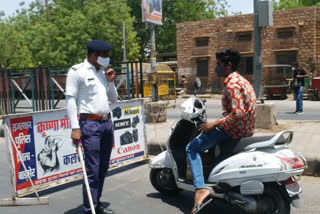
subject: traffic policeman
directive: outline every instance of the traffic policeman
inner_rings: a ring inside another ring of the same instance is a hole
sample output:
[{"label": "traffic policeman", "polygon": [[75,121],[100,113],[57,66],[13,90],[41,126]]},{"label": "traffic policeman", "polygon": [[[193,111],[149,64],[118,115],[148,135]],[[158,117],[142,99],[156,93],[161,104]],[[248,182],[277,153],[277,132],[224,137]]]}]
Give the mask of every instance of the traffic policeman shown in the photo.
[{"label": "traffic policeman", "polygon": [[[104,208],[100,200],[104,184],[104,180],[108,170],[110,157],[114,141],[114,131],[113,124],[110,118],[110,111],[109,102],[114,103],[117,101],[118,95],[114,82],[115,76],[115,70],[108,68],[110,60],[108,52],[112,49],[112,45],[100,40],[94,40],[87,43],[88,57],[84,62],[73,66],[68,72],[66,84],[66,90],[67,110],[72,129],[71,137],[77,146],[81,139],[84,150],[86,171],[94,205],[97,214],[112,214],[115,212],[109,208]],[[83,210],[85,214],[91,213],[89,202],[84,182],[83,184]],[[78,122],[78,112],[80,116]]]}]

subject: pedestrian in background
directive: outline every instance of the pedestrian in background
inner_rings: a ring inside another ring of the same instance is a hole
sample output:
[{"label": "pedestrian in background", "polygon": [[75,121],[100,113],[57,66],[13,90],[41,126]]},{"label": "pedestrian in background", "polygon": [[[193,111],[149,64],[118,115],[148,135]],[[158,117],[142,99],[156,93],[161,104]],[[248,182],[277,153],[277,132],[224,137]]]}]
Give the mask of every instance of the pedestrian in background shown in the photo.
[{"label": "pedestrian in background", "polygon": [[[112,45],[100,40],[94,40],[87,43],[88,55],[87,59],[82,63],[73,66],[68,72],[66,86],[67,111],[71,124],[72,130],[71,137],[76,145],[81,141],[84,149],[85,159],[85,166],[87,174],[93,202],[97,214],[114,214],[113,210],[103,207],[100,198],[103,190],[104,180],[108,170],[110,157],[114,140],[114,131],[113,124],[110,118],[110,111],[109,102],[113,103],[117,102],[118,94],[114,84],[115,70],[108,68],[110,60],[109,55]],[[83,213],[90,214],[91,210],[84,182],[83,185]],[[77,113],[81,114],[78,123]]]},{"label": "pedestrian in background", "polygon": [[297,62],[296,61],[293,65],[292,69],[293,71],[293,79],[287,79],[288,81],[292,81],[291,83],[291,87],[294,93],[294,94],[296,101],[296,111],[293,113],[299,114],[303,114],[303,99],[304,87],[305,85],[304,78],[310,77],[309,76],[305,70],[301,68]]}]

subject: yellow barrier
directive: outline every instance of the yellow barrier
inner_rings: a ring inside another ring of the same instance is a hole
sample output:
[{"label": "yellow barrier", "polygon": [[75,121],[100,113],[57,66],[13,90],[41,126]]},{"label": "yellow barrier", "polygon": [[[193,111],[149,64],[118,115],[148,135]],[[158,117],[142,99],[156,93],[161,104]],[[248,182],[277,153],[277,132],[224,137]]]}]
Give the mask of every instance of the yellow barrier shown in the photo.
[{"label": "yellow barrier", "polygon": [[[152,95],[151,88],[151,82],[156,75],[157,79],[156,84],[158,88],[158,94],[159,100],[174,100],[176,104],[176,81],[175,72],[172,71],[168,65],[162,64],[161,65],[157,65],[157,75],[152,74],[152,77],[148,76],[148,72],[144,72],[143,79],[143,87],[144,97],[151,97]],[[144,67],[149,68],[150,64],[143,64]],[[145,69],[145,71],[149,71],[149,69]],[[171,106],[173,105],[168,105]]]}]

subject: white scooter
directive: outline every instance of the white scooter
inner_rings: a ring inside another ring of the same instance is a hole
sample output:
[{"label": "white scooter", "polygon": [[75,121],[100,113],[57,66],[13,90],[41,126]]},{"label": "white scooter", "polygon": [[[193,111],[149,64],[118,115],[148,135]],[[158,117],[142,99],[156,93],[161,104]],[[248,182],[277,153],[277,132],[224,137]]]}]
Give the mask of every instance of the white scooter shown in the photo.
[{"label": "white scooter", "polygon": [[[290,214],[290,203],[295,207],[299,207],[299,195],[302,191],[298,181],[307,165],[305,158],[299,153],[292,152],[288,147],[293,137],[293,132],[289,131],[284,131],[278,133],[270,139],[264,141],[252,142],[253,137],[241,140],[234,150],[237,153],[210,168],[219,153],[219,147],[217,146],[201,154],[203,165],[203,169],[207,187],[212,187],[214,201],[218,199],[227,201],[232,206],[234,206],[243,213],[257,213],[261,214],[268,213]],[[150,180],[154,188],[162,193],[171,195],[179,193],[182,190],[187,190],[194,191],[192,176],[187,161],[185,149],[187,144],[196,136],[199,134],[198,128],[199,124],[206,122],[206,115],[204,102],[195,96],[185,101],[181,106],[180,118],[174,124],[171,129],[167,143],[167,150],[161,153],[151,160],[149,164],[151,169],[150,174]],[[195,83],[195,89],[199,88],[201,84],[197,79]]]}]

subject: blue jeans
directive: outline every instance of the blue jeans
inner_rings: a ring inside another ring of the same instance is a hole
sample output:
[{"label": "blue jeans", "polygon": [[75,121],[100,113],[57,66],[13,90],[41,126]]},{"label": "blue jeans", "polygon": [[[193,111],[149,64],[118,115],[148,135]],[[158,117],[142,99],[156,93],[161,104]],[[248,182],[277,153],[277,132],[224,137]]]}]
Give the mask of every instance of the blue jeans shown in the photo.
[{"label": "blue jeans", "polygon": [[296,112],[303,112],[303,100],[304,86],[300,86],[299,89],[299,90],[294,91],[294,93],[296,101]]},{"label": "blue jeans", "polygon": [[205,188],[205,183],[203,174],[203,170],[201,158],[200,153],[205,151],[209,149],[215,145],[216,144],[226,141],[233,140],[231,136],[230,136],[222,130],[218,128],[216,128],[216,129],[206,134],[201,134],[194,139],[187,145],[186,150],[187,155],[190,165],[193,178],[194,189],[198,189]]}]

